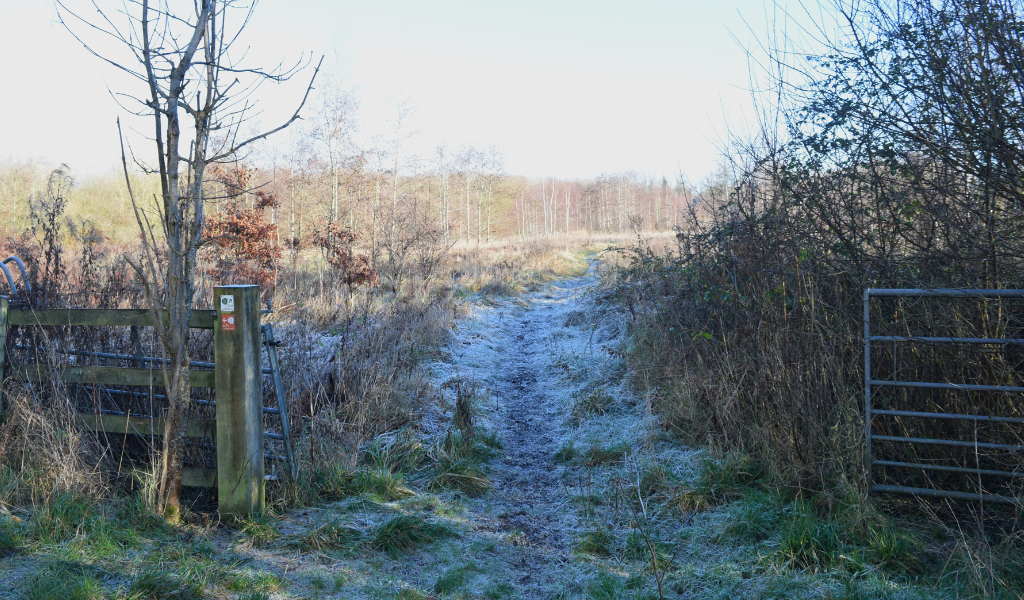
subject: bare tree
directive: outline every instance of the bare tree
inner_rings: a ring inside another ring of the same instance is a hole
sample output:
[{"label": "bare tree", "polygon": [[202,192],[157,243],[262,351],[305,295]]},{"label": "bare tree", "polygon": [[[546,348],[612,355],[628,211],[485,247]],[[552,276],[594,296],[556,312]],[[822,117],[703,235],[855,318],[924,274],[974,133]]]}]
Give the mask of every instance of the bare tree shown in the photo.
[{"label": "bare tree", "polygon": [[450,179],[454,169],[452,157],[450,152],[444,144],[439,144],[436,150],[436,155],[435,176],[438,181],[440,206],[439,211],[444,237],[446,243],[451,239],[450,222],[451,215],[450,200]]},{"label": "bare tree", "polygon": [[471,214],[471,188],[474,182],[475,176],[481,162],[481,153],[474,145],[465,145],[460,148],[456,161],[458,170],[463,179],[465,199],[465,212],[466,216],[465,229],[467,247],[471,242],[471,237],[472,233],[471,228],[472,223]]},{"label": "bare tree", "polygon": [[[355,126],[355,114],[358,107],[358,103],[351,89],[345,85],[340,73],[340,67],[336,64],[334,69],[327,72],[327,82],[320,90],[315,102],[315,114],[311,136],[326,151],[330,182],[330,205],[327,216],[329,221],[340,220],[339,192],[342,182],[342,172],[347,153],[353,154],[353,145],[351,136]],[[354,227],[354,219],[350,213],[350,228]]]},{"label": "bare tree", "polygon": [[[140,258],[131,262],[144,286],[156,333],[165,354],[163,373],[168,399],[155,510],[171,522],[179,517],[186,417],[190,401],[189,352],[189,324],[195,290],[197,252],[203,243],[206,167],[233,157],[247,146],[287,127],[297,119],[313,85],[310,81],[295,112],[278,127],[248,136],[241,133],[251,127],[253,94],[262,83],[287,81],[305,65],[300,61],[290,68],[261,69],[244,66],[236,58],[244,49],[232,52],[256,5],[227,0],[197,0],[193,3],[140,0],[128,0],[118,9],[109,12],[92,3],[95,14],[88,20],[58,0],[60,22],[91,53],[144,85],[140,92],[119,92],[115,94],[124,109],[153,119],[152,141],[157,146],[156,167],[135,161],[145,171],[159,174],[161,197],[154,205],[145,204],[133,193],[123,141],[122,158],[126,181],[143,242]],[[96,50],[113,39],[122,53]]]},{"label": "bare tree", "polygon": [[495,145],[491,145],[486,151],[484,158],[484,164],[485,174],[483,180],[483,192],[487,198],[486,221],[485,229],[487,242],[491,242],[491,236],[493,201],[493,197],[495,192],[495,188],[500,185],[505,176],[504,155],[500,148]]}]

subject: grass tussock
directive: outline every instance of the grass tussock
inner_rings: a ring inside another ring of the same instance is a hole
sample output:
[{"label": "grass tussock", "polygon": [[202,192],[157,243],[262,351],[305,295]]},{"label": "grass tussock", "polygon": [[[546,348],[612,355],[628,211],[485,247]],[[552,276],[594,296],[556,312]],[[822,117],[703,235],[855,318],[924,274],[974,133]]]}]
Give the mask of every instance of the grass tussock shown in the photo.
[{"label": "grass tussock", "polygon": [[316,552],[335,551],[344,553],[356,551],[364,542],[365,536],[361,530],[344,524],[331,518],[317,526],[300,533],[290,535],[284,539],[286,544],[303,552]]},{"label": "grass tussock", "polygon": [[368,536],[366,546],[373,550],[385,552],[390,556],[395,558],[408,553],[423,545],[429,544],[443,538],[457,536],[456,532],[449,527],[438,523],[431,523],[419,516],[411,515],[397,515],[375,526]]},{"label": "grass tussock", "polygon": [[633,450],[629,444],[625,442],[620,442],[608,445],[603,445],[595,443],[579,453],[577,458],[585,467],[593,467],[605,464],[622,462]]},{"label": "grass tussock", "polygon": [[159,570],[143,572],[133,579],[129,588],[129,596],[143,600],[199,600],[204,597],[204,593],[209,582],[205,576],[190,570],[182,571]]},{"label": "grass tussock", "polygon": [[488,445],[484,440],[465,436],[459,431],[451,431],[437,439],[427,452],[433,464],[427,475],[427,489],[433,491],[456,490],[464,492],[471,496],[479,496],[491,489],[492,485],[486,471],[486,461],[493,456],[496,450],[493,446]]},{"label": "grass tussock", "polygon": [[240,519],[237,524],[239,532],[244,535],[249,544],[256,547],[268,546],[280,536],[275,520],[271,517],[266,515],[259,515],[257,516],[251,516]]},{"label": "grass tussock", "polygon": [[383,468],[365,466],[355,470],[340,468],[321,473],[315,483],[316,494],[322,499],[327,501],[338,500],[353,496],[365,495],[381,502],[395,501],[416,494],[407,485],[402,475]]},{"label": "grass tussock", "polygon": [[575,547],[578,552],[604,557],[610,556],[613,550],[616,540],[614,533],[605,528],[599,527],[593,529],[584,531],[580,533]]},{"label": "grass tussock", "polygon": [[589,416],[595,415],[599,416],[607,414],[614,408],[615,400],[604,388],[594,388],[575,392],[572,397],[573,403],[571,414],[571,418],[578,422]]},{"label": "grass tussock", "polygon": [[465,567],[454,567],[447,570],[438,577],[433,587],[433,592],[439,594],[451,594],[462,588],[467,583],[467,571]]},{"label": "grass tussock", "polygon": [[21,597],[25,600],[53,600],[57,599],[78,600],[100,600],[107,596],[101,578],[109,577],[109,574],[82,564],[58,560],[50,560],[27,579]]}]

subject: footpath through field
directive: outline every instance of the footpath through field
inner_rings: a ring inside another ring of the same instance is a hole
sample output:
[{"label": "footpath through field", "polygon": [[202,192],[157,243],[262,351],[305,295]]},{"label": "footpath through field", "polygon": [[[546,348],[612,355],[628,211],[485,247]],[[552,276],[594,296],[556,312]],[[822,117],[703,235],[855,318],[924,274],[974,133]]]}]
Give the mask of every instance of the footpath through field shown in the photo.
[{"label": "footpath through field", "polygon": [[[487,466],[492,488],[482,495],[417,489],[416,495],[391,502],[343,501],[320,508],[292,512],[283,516],[280,533],[294,538],[335,517],[354,527],[369,529],[397,513],[412,514],[450,527],[459,533],[405,554],[353,553],[345,557],[329,554],[284,554],[273,547],[247,549],[257,568],[289,573],[290,584],[281,591],[285,597],[317,592],[320,582],[337,582],[321,589],[323,594],[349,598],[521,598],[656,597],[656,579],[635,539],[625,540],[632,518],[623,503],[614,501],[614,481],[627,479],[642,451],[649,454],[658,435],[642,404],[629,391],[617,347],[626,325],[623,316],[596,309],[592,295],[598,283],[593,266],[583,277],[553,282],[538,290],[512,298],[475,297],[468,317],[459,323],[449,353],[431,368],[437,387],[451,390],[453,381],[473,391],[476,430],[493,432],[503,446]],[[427,429],[439,435],[451,425],[454,394],[445,401],[448,410],[420,415]],[[660,456],[681,466],[693,463],[690,451]],[[627,542],[636,560],[624,560]]]},{"label": "footpath through field", "polygon": [[[949,598],[934,587],[872,569],[808,568],[790,558],[814,556],[830,528],[820,527],[757,482],[747,457],[734,453],[715,458],[691,449],[659,427],[650,407],[658,385],[632,385],[621,351],[627,318],[615,304],[601,301],[594,264],[583,277],[557,281],[518,297],[471,296],[469,314],[459,322],[449,346],[429,368],[431,381],[406,430],[384,435],[362,449],[358,465],[339,464],[315,483],[326,503],[248,522],[167,528],[139,521],[123,532],[99,521],[81,522],[82,511],[50,510],[62,520],[34,521],[36,530],[53,532],[71,526],[60,542],[36,544],[37,551],[0,554],[0,598],[142,598],[271,600],[299,598],[596,600],[814,598]],[[11,520],[0,532],[0,551],[4,550],[4,533],[20,528]]]}]

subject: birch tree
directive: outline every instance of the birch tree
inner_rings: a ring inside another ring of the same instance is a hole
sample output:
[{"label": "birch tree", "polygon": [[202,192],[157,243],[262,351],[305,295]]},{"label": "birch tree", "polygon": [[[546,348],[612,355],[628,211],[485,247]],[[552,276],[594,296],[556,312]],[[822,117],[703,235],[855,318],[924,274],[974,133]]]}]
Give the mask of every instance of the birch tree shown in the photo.
[{"label": "birch tree", "polygon": [[340,219],[340,201],[341,175],[347,153],[351,153],[353,148],[351,136],[355,125],[355,116],[358,104],[350,88],[346,87],[336,69],[328,78],[315,100],[315,116],[313,120],[312,136],[321,146],[326,154],[330,189],[330,204],[327,217],[332,222]]}]

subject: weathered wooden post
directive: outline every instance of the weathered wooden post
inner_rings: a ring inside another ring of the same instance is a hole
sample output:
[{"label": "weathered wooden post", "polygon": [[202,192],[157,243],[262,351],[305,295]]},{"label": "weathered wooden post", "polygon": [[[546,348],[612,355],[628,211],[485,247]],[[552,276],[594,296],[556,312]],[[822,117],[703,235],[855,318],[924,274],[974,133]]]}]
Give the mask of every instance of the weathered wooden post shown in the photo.
[{"label": "weathered wooden post", "polygon": [[218,493],[220,514],[246,516],[261,513],[264,507],[264,444],[262,426],[262,365],[260,348],[259,286],[246,285],[214,286],[214,305],[219,315],[214,327],[215,345]]}]

